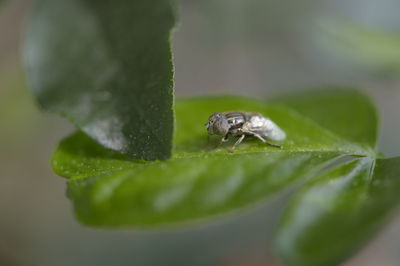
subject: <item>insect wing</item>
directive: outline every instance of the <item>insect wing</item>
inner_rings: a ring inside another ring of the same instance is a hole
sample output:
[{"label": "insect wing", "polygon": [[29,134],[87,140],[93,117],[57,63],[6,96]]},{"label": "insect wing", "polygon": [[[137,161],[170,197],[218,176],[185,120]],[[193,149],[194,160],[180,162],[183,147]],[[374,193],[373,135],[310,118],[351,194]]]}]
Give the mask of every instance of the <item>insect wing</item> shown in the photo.
[{"label": "insect wing", "polygon": [[261,115],[254,115],[250,117],[249,122],[249,129],[253,132],[254,132],[264,137],[268,138],[272,140],[279,141],[283,140],[287,137],[286,136],[285,132],[277,125],[271,120]]}]

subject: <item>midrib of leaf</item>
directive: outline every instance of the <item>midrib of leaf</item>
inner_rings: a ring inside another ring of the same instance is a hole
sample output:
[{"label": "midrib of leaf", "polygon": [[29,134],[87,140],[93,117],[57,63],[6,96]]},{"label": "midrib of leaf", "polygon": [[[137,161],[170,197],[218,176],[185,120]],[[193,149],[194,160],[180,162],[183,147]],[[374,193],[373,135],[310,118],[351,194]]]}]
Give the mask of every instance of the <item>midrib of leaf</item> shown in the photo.
[{"label": "midrib of leaf", "polygon": [[372,184],[374,177],[376,163],[376,159],[378,158],[373,158],[373,161],[372,161],[368,176],[369,180],[368,186],[370,186]]}]

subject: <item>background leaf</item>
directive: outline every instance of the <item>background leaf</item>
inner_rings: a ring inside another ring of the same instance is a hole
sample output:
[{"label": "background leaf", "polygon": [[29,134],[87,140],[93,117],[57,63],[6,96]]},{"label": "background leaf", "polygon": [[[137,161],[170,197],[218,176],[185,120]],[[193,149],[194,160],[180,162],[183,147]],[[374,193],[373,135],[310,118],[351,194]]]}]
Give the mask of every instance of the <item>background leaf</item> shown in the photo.
[{"label": "background leaf", "polygon": [[172,147],[173,121],[172,101],[173,79],[170,45],[170,32],[174,24],[174,9],[169,0],[139,0],[135,1],[121,0],[114,1],[96,0],[39,0],[30,25],[25,52],[29,79],[35,95],[43,108],[64,115],[88,135],[107,148],[121,152],[132,157],[149,160],[166,159],[170,156]]},{"label": "background leaf", "polygon": [[382,159],[375,160],[370,158],[362,158],[337,167],[329,172],[323,174],[306,184],[293,199],[285,213],[277,237],[279,251],[289,265],[336,265],[349,256],[367,240],[379,227],[383,223],[399,201],[398,192],[400,188],[399,176],[400,170],[399,164],[400,158]]},{"label": "background leaf", "polygon": [[[312,120],[280,104],[266,104],[259,101],[237,97],[218,97],[180,100],[176,105],[176,131],[174,143],[174,153],[172,159],[166,162],[157,162],[145,163],[131,160],[99,146],[81,133],[76,134],[63,141],[55,153],[52,162],[54,170],[61,176],[69,177],[68,186],[68,195],[74,202],[76,212],[80,221],[91,225],[112,226],[152,226],[176,222],[185,222],[229,212],[257,203],[295,185],[316,174],[328,163],[334,159],[345,154],[368,155],[370,151],[348,141],[320,126]],[[204,125],[210,114],[216,111],[236,110],[261,112],[279,124],[289,137],[283,142],[284,148],[280,149],[266,146],[256,140],[245,140],[234,153],[229,153],[231,142],[215,150],[207,144],[206,130]]]},{"label": "background leaf", "polygon": [[[325,47],[329,48],[330,54],[346,63],[350,63],[366,70],[372,71],[376,74],[384,75],[388,76],[397,74],[400,66],[400,54],[397,48],[400,44],[400,36],[398,32],[388,27],[384,27],[366,23],[360,23],[348,18],[342,17],[333,17],[323,16],[318,26],[319,30],[314,38],[318,41],[320,47]],[[387,16],[388,9],[384,12]],[[390,9],[389,5],[387,8]]]}]

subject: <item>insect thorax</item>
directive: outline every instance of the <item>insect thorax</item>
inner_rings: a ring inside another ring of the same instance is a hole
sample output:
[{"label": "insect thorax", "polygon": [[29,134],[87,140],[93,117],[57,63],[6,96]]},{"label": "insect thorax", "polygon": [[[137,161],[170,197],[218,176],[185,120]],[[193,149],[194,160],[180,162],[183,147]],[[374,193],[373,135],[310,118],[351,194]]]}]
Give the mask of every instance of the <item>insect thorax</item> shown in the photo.
[{"label": "insect thorax", "polygon": [[235,129],[241,127],[246,121],[246,115],[242,112],[227,112],[223,114],[225,115],[225,116],[231,129]]}]

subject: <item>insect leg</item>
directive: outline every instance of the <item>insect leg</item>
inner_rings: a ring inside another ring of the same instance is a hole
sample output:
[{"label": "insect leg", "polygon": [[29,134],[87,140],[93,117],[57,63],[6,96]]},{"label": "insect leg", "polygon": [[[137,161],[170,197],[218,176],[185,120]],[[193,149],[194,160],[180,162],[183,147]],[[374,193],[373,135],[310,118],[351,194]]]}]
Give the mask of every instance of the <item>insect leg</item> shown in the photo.
[{"label": "insect leg", "polygon": [[228,135],[226,135],[221,139],[220,140],[216,146],[215,148],[218,148],[223,142],[227,142],[228,140]]},{"label": "insect leg", "polygon": [[249,131],[245,133],[250,134],[253,136],[257,138],[264,143],[273,147],[282,148],[282,146],[280,145],[274,144],[267,141],[262,137],[259,134]]},{"label": "insect leg", "polygon": [[233,146],[232,149],[236,149],[234,148],[239,145],[243,140],[245,138],[245,134],[242,134],[240,137]]}]

